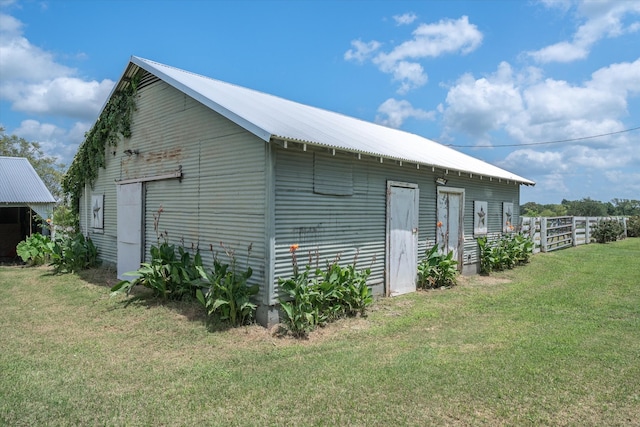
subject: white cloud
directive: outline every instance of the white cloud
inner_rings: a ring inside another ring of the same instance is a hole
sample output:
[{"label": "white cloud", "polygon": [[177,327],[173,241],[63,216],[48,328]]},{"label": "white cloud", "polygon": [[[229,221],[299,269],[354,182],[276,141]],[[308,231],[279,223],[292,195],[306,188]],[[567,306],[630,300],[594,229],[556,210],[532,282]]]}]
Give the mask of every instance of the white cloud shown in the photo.
[{"label": "white cloud", "polygon": [[398,15],[394,15],[393,18],[395,21],[397,25],[408,25],[412,23],[417,19],[417,15],[414,13],[404,13],[406,14]]},{"label": "white cloud", "polygon": [[610,91],[614,91],[621,96],[640,94],[640,58],[631,63],[626,62],[614,64],[600,69],[592,74],[592,80],[586,84],[597,90]]},{"label": "white cloud", "polygon": [[[625,23],[624,19],[635,14],[640,14],[640,2],[634,1],[581,1],[576,3],[576,14],[579,20],[585,22],[576,29],[571,41],[562,41],[540,49],[526,53],[540,63],[559,62],[570,62],[586,58],[589,54],[592,47],[595,43],[604,38],[613,38],[640,30],[640,22]],[[566,1],[560,1],[546,0],[545,5],[549,7],[556,7],[560,4],[566,11],[570,3]]]},{"label": "white cloud", "polygon": [[12,133],[30,141],[38,142],[45,153],[58,159],[58,161],[68,164],[75,154],[79,145],[84,140],[84,135],[89,129],[92,124],[85,122],[76,122],[73,126],[71,130],[66,130],[55,125],[47,123],[42,123],[36,120],[29,119],[21,122],[20,127],[16,128]]},{"label": "white cloud", "polygon": [[[614,197],[638,200],[640,192],[640,173],[636,173],[627,171],[607,171],[603,176],[607,179],[605,184],[609,189],[608,194]],[[616,188],[615,193],[610,190],[612,188]]]},{"label": "white cloud", "polygon": [[434,58],[446,54],[467,54],[478,48],[482,42],[483,36],[476,26],[469,23],[467,15],[456,20],[444,19],[432,24],[421,24],[413,31],[411,39],[403,42],[388,52],[378,52],[381,47],[381,43],[374,41],[367,43],[357,40],[351,42],[353,48],[348,50],[343,57],[347,60],[353,60],[361,63],[369,59],[383,72],[393,75],[393,80],[399,82],[400,86],[398,92],[403,94],[410,90],[420,87],[427,83],[428,77],[423,67],[418,61],[428,58]]},{"label": "white cloud", "polygon": [[404,94],[413,89],[426,84],[428,78],[424,71],[423,67],[419,64],[405,61],[399,61],[391,71],[393,72],[393,80],[401,82],[401,85],[397,93]]},{"label": "white cloud", "polygon": [[566,171],[567,167],[560,152],[546,151],[538,151],[531,149],[520,149],[512,152],[500,163],[503,165],[508,165],[519,170],[527,170],[528,172],[537,174],[555,171]]},{"label": "white cloud", "polygon": [[398,100],[391,98],[388,99],[378,107],[378,114],[376,117],[376,122],[383,125],[395,128],[399,128],[407,119],[412,118],[423,120],[432,120],[436,117],[434,111],[428,112],[421,109],[417,109],[412,106],[411,103],[405,100]]},{"label": "white cloud", "polygon": [[14,17],[4,14],[0,14],[0,74],[2,78],[0,85],[0,99],[5,99],[12,103],[12,109],[20,112],[66,116],[86,120],[95,118],[114,84],[112,80],[88,81],[76,77],[77,71],[57,62],[53,54],[31,44],[23,35],[23,24]]},{"label": "white cloud", "polygon": [[543,82],[523,89],[523,94],[527,107],[527,113],[531,124],[559,122],[560,121],[567,122],[574,119],[586,119],[596,122],[607,116],[620,116],[626,109],[626,98],[610,91],[601,90],[587,86],[574,86],[565,81],[559,80],[547,79]]},{"label": "white cloud", "polygon": [[[538,69],[526,69],[520,72],[515,71],[505,62],[501,63],[495,73],[478,78],[466,73],[450,88],[442,110],[446,137],[450,138],[457,133],[463,133],[472,137],[474,141],[488,141],[496,150],[503,141],[493,141],[505,133],[513,140],[524,144],[575,139],[570,142],[523,147],[512,152],[500,160],[493,160],[500,166],[537,181],[536,198],[540,200],[552,198],[581,198],[567,189],[584,188],[584,195],[609,194],[609,187],[615,184],[610,178],[626,176],[619,171],[640,170],[640,153],[637,133],[615,133],[625,129],[623,119],[627,117],[630,97],[640,95],[640,59],[633,62],[616,63],[596,70],[587,81],[575,84],[562,80],[543,78]],[[616,197],[631,197],[628,177],[621,185],[616,185]],[[609,134],[596,138],[582,139],[589,136]],[[605,201],[607,196],[599,196]]]},{"label": "white cloud", "polygon": [[52,54],[32,45],[27,39],[22,36],[22,23],[13,17],[5,14],[0,14],[0,59],[0,73],[3,77],[3,83],[16,79],[31,82],[63,75],[71,75],[75,73],[75,69],[56,63]]},{"label": "white cloud", "polygon": [[467,54],[478,48],[482,41],[483,36],[476,26],[470,23],[466,15],[457,20],[446,19],[433,24],[420,24],[413,34],[413,38],[400,44],[388,53],[379,53],[374,61],[383,66],[391,66],[396,63],[408,59],[420,59],[430,57],[437,57],[449,53],[456,53]]},{"label": "white cloud", "polygon": [[101,82],[93,81],[84,81],[80,79],[71,77],[60,77],[52,80],[45,80],[39,83],[23,85],[16,84],[4,91],[13,104],[14,110],[40,114],[66,116],[88,120],[95,119],[115,83],[107,78]]},{"label": "white cloud", "polygon": [[366,43],[359,40],[353,40],[351,43],[354,49],[349,49],[344,55],[344,60],[352,60],[361,63],[370,58],[372,53],[379,49],[381,45],[378,41],[371,41]]},{"label": "white cloud", "polygon": [[476,138],[485,137],[490,131],[505,130],[512,138],[525,143],[575,138],[618,131],[624,128],[621,119],[628,114],[628,97],[640,93],[640,59],[632,63],[613,64],[595,71],[590,80],[580,85],[574,85],[562,80],[542,79],[538,69],[529,69],[516,74],[508,63],[502,62],[495,73],[478,79],[469,74],[464,75],[449,89],[443,109],[443,115],[446,133],[461,132]]},{"label": "white cloud", "polygon": [[529,52],[528,54],[533,57],[536,61],[541,63],[556,62],[572,62],[576,60],[584,59],[589,55],[588,47],[579,45],[574,43],[564,42],[560,42],[553,45],[548,46],[537,51]]},{"label": "white cloud", "polygon": [[454,86],[450,88],[446,98],[447,106],[444,110],[445,131],[453,129],[462,131],[477,138],[482,138],[490,131],[507,125],[512,120],[514,115],[519,114],[524,108],[520,89],[516,87],[511,67],[508,63],[504,62],[499,65],[497,72],[489,76],[477,80],[470,74],[463,75]]},{"label": "white cloud", "polygon": [[564,11],[568,11],[570,8],[574,0],[538,0],[548,8],[557,8]]}]

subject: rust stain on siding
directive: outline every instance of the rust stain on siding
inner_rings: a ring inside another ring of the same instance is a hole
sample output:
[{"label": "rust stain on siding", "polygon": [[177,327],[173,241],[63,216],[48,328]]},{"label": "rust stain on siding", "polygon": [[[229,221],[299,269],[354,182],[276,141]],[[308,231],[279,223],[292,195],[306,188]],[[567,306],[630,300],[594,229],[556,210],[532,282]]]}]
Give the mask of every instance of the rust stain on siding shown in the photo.
[{"label": "rust stain on siding", "polygon": [[179,161],[183,159],[182,147],[176,147],[171,149],[159,151],[154,151],[143,154],[143,159],[148,163],[157,163],[161,162],[165,160],[174,160]]}]

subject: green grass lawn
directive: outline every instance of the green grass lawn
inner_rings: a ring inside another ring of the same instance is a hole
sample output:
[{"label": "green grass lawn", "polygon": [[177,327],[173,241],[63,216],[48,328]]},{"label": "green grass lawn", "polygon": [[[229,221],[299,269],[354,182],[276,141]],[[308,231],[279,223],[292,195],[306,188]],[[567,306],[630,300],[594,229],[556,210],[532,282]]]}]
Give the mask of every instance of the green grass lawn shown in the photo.
[{"label": "green grass lawn", "polygon": [[640,238],[603,245],[594,244],[535,256],[529,265],[487,277],[464,278],[458,287],[377,300],[367,318],[348,319],[315,331],[307,341],[275,337],[259,326],[213,331],[205,323],[199,306],[193,303],[158,303],[151,298],[110,298],[107,284],[113,284],[113,273],[96,270],[81,275],[53,276],[48,268],[0,267],[0,425],[258,425],[577,425],[640,425]]}]

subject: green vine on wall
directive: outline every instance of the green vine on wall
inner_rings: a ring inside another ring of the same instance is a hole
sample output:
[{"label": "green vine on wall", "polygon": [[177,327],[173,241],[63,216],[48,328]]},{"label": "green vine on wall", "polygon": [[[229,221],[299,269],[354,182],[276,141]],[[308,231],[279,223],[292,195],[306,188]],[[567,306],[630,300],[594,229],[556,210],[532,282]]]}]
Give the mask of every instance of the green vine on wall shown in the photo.
[{"label": "green vine on wall", "polygon": [[121,138],[129,138],[131,134],[131,127],[132,115],[136,108],[135,99],[140,78],[140,74],[136,74],[125,88],[114,93],[94,125],[85,135],[85,139],[80,145],[72,163],[64,176],[62,183],[63,190],[70,195],[72,209],[79,214],[79,201],[84,189],[85,183],[94,184],[100,169],[105,167],[106,147],[116,147]]}]

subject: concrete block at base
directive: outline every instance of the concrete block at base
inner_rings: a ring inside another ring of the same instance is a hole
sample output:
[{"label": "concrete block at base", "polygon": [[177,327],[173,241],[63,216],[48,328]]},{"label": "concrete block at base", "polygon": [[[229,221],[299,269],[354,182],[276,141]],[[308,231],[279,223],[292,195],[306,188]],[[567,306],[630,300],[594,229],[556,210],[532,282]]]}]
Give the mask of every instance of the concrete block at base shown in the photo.
[{"label": "concrete block at base", "polygon": [[463,265],[462,271],[462,275],[466,276],[475,275],[480,273],[480,264],[478,263],[475,263],[471,264],[467,264]]},{"label": "concrete block at base", "polygon": [[280,319],[279,306],[272,305],[272,306],[263,305],[259,305],[256,310],[256,322],[261,325],[267,328],[270,328],[276,324],[280,323]]}]

